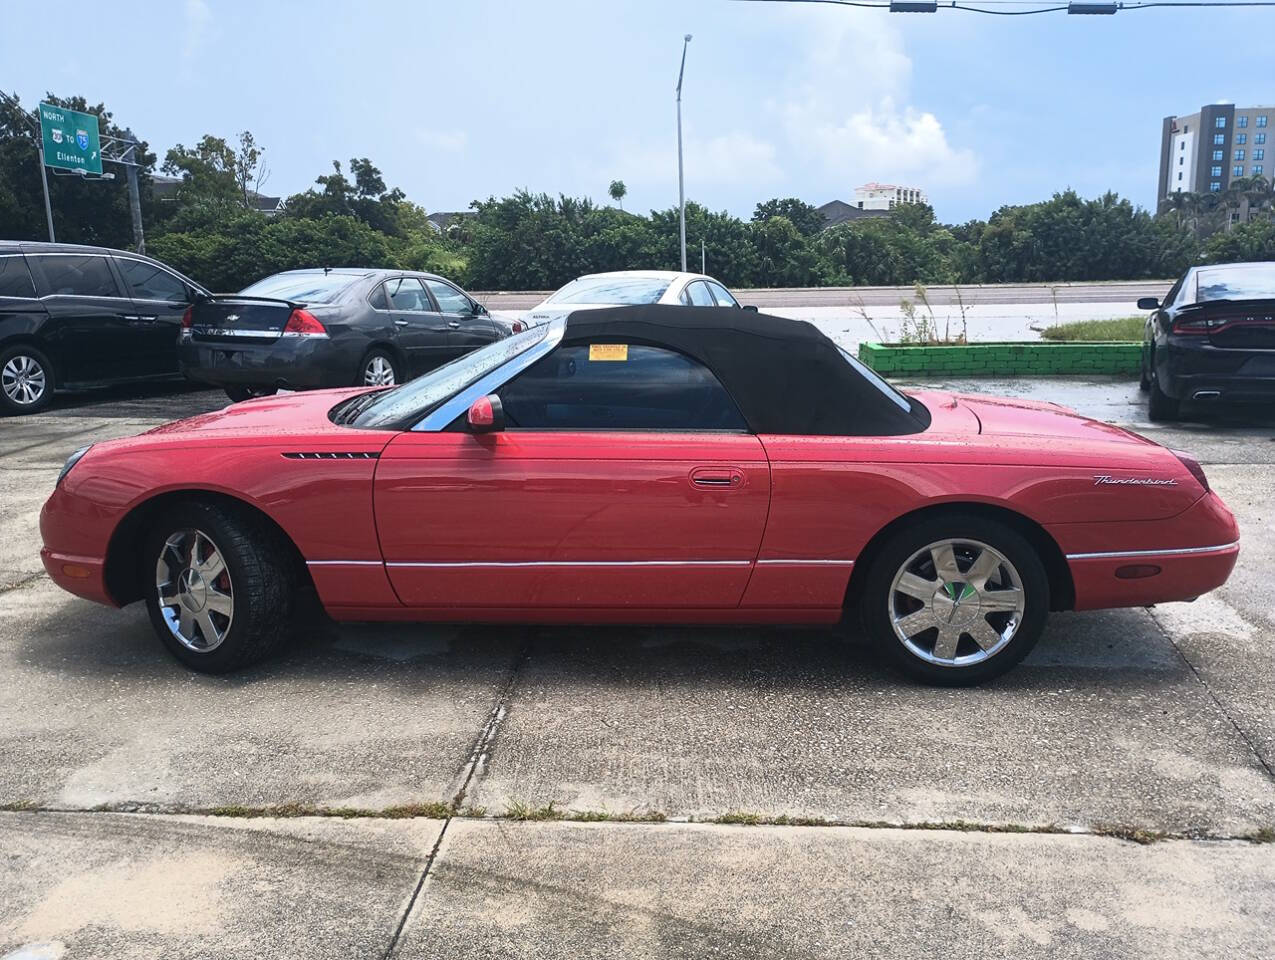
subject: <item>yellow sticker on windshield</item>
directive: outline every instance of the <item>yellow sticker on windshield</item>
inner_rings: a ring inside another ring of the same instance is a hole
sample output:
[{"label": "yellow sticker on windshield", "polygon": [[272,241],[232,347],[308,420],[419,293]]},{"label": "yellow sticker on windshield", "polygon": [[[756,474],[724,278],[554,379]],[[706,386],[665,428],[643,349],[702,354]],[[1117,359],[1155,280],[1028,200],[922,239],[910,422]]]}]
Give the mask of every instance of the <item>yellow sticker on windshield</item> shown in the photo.
[{"label": "yellow sticker on windshield", "polygon": [[589,361],[628,361],[628,344],[591,344],[589,350]]}]

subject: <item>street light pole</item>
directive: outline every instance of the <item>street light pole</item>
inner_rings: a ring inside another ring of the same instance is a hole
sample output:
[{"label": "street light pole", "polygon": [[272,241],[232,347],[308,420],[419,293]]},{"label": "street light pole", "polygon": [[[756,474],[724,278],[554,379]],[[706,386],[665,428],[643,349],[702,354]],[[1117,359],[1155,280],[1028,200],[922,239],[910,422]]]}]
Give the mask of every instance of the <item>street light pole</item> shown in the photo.
[{"label": "street light pole", "polygon": [[678,163],[679,187],[679,220],[681,271],[686,273],[687,267],[685,212],[681,110],[681,95],[687,47],[692,38],[692,34],[686,34],[684,38],[684,44],[677,89]]}]

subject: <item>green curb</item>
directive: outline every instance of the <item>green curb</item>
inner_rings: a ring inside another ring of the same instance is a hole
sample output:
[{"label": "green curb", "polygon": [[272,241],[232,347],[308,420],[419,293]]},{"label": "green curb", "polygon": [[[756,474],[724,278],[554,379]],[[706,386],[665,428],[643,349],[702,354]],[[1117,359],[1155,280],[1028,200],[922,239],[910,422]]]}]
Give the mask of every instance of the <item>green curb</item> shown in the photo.
[{"label": "green curb", "polygon": [[1140,372],[1142,345],[1137,342],[1000,342],[942,345],[884,344],[866,341],[859,346],[859,359],[878,373],[915,375],[976,376],[1100,374],[1137,376]]}]

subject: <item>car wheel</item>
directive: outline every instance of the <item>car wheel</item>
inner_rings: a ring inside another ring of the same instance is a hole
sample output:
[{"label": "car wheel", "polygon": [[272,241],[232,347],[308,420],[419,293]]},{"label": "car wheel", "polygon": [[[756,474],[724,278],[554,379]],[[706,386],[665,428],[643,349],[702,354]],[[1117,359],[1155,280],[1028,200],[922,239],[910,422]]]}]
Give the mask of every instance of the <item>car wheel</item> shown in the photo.
[{"label": "car wheel", "polygon": [[1140,369],[1139,388],[1141,392],[1145,392],[1149,391],[1151,385],[1151,381],[1148,369],[1147,351],[1143,350],[1140,362]]},{"label": "car wheel", "polygon": [[42,352],[28,345],[22,344],[0,351],[0,411],[9,414],[28,414],[44,409],[52,399],[55,381],[53,365]]},{"label": "car wheel", "polygon": [[367,354],[361,364],[359,378],[356,385],[361,386],[392,386],[402,382],[400,371],[397,362],[389,352],[381,349],[374,349]]},{"label": "car wheel", "polygon": [[277,393],[277,388],[241,386],[228,386],[224,388],[226,395],[231,401],[236,403],[259,397],[271,396]]},{"label": "car wheel", "polygon": [[953,515],[942,519],[931,518],[901,530],[874,559],[862,598],[864,618],[871,641],[903,672],[926,683],[947,686],[969,685],[1000,675],[1023,659],[1039,639],[1049,607],[1049,578],[1032,544],[1004,523],[977,517]]},{"label": "car wheel", "polygon": [[1171,397],[1164,393],[1160,386],[1158,378],[1153,368],[1150,377],[1148,416],[1153,421],[1169,422],[1178,420],[1180,412],[1180,400]]},{"label": "car wheel", "polygon": [[250,514],[215,504],[193,501],[179,505],[162,516],[145,542],[141,574],[147,587],[147,608],[155,631],[171,653],[189,668],[208,673],[226,673],[267,657],[281,647],[287,638],[298,578],[290,547],[270,524]]}]

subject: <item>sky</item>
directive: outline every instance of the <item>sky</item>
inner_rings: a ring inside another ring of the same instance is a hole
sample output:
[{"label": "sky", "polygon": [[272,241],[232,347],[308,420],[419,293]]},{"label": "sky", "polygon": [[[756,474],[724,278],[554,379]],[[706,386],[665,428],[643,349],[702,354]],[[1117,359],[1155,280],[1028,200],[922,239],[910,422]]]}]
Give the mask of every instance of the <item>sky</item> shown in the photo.
[{"label": "sky", "polygon": [[854,187],[872,180],[922,187],[945,223],[985,217],[1001,205],[1039,201],[1068,186],[1089,197],[1111,189],[1146,207],[1154,204],[1161,120],[1215,101],[1275,105],[1275,7],[1123,11],[1115,16],[986,16],[968,13],[901,14],[835,5],[737,0],[367,0],[362,1],[190,0],[93,2],[5,0],[0,18],[0,86],[32,107],[46,92],[103,102],[161,157],[174,144],[251,130],[271,171],[262,192],[288,194],[305,189],[336,160],[366,156],[426,211],[466,209],[470,202],[523,188],[608,202],[607,185],[619,178],[629,187],[624,207],[640,212],[677,205],[676,84],[683,34],[691,33],[682,101],[687,198],[746,217],[766,198],[794,196],[815,204],[853,197]]}]

